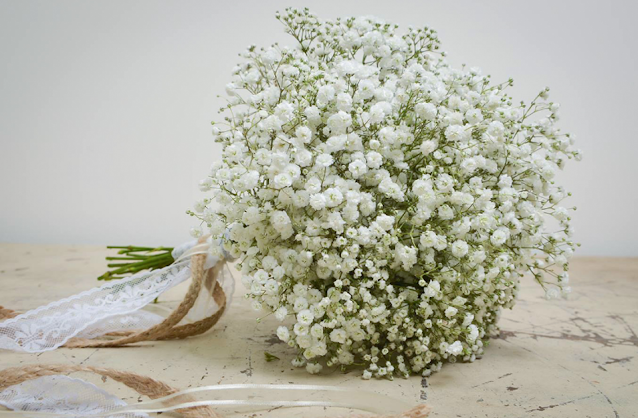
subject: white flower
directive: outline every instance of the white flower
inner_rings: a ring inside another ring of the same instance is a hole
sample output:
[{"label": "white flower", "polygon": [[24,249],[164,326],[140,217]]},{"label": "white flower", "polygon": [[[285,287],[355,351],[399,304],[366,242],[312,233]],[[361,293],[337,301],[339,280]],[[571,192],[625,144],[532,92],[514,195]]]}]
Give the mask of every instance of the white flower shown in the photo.
[{"label": "white flower", "polygon": [[477,326],[473,324],[472,323],[469,327],[470,331],[467,338],[469,342],[473,342],[476,341],[479,336],[479,331]]},{"label": "white flower", "polygon": [[337,206],[343,202],[343,195],[339,189],[335,188],[329,188],[323,193],[325,197],[326,201],[326,206],[329,207],[333,207]]},{"label": "white flower", "polygon": [[452,208],[447,205],[443,205],[438,208],[438,216],[443,220],[449,220],[454,218],[454,212]]},{"label": "white flower", "polygon": [[291,186],[293,181],[292,178],[286,173],[281,173],[277,175],[276,175],[274,179],[274,187],[278,189],[279,189]]},{"label": "white flower", "polygon": [[310,310],[306,309],[301,311],[297,314],[297,322],[303,325],[309,325],[313,322],[314,318],[314,315]]},{"label": "white flower", "polygon": [[[309,330],[308,326],[298,323],[296,323],[293,328],[294,333],[298,336],[296,337],[302,337],[308,335],[309,331]],[[301,348],[305,348],[309,345],[309,341],[307,338],[306,341],[308,341],[308,344],[304,347]],[[299,340],[303,342],[304,339]]]},{"label": "white flower", "polygon": [[265,289],[266,293],[271,295],[276,294],[279,288],[279,284],[276,280],[272,279],[269,279],[264,286],[264,291]]},{"label": "white flower", "polygon": [[465,241],[461,240],[457,240],[452,244],[451,249],[452,253],[455,257],[460,258],[464,257],[468,252],[468,245]]},{"label": "white flower", "polygon": [[447,318],[451,318],[455,316],[457,314],[458,310],[457,308],[450,306],[445,311],[445,315]]},{"label": "white flower", "polygon": [[295,133],[297,138],[303,143],[308,143],[311,141],[312,137],[312,132],[308,127],[304,126],[301,126],[296,129]]},{"label": "white flower", "polygon": [[279,321],[283,321],[286,317],[288,313],[287,308],[284,306],[282,306],[275,311],[275,316]]},{"label": "white flower", "polygon": [[290,338],[290,333],[287,327],[283,326],[279,326],[277,329],[277,335],[280,340],[284,342],[288,342]]},{"label": "white flower", "polygon": [[474,319],[474,315],[470,313],[466,313],[464,320],[462,324],[463,326],[467,326],[471,324]]},{"label": "white flower", "polygon": [[288,102],[285,101],[278,104],[275,109],[275,113],[283,123],[291,121],[294,116],[294,107]]},{"label": "white flower", "polygon": [[371,106],[370,111],[370,123],[378,123],[384,120],[387,114],[391,112],[391,106],[388,102],[382,101],[378,102]]},{"label": "white flower", "polygon": [[395,220],[396,219],[392,216],[382,214],[378,216],[377,215],[376,221],[379,225],[384,231],[388,231],[393,227]]},{"label": "white flower", "polygon": [[385,177],[379,184],[378,189],[387,196],[394,199],[399,201],[403,201],[403,196],[404,196],[403,192],[398,184],[394,182],[389,177]]},{"label": "white flower", "polygon": [[343,134],[339,135],[332,136],[326,141],[325,146],[326,151],[333,153],[339,152],[344,150],[347,139],[347,135]]},{"label": "white flower", "polygon": [[354,178],[358,178],[365,174],[368,170],[368,168],[365,162],[361,160],[356,160],[352,162],[351,162],[348,167]]},{"label": "white flower", "polygon": [[366,161],[369,168],[375,169],[379,168],[383,162],[383,158],[381,154],[377,152],[373,151],[371,151],[366,154]]},{"label": "white flower", "polygon": [[273,269],[272,274],[275,279],[280,280],[283,276],[285,274],[285,270],[283,267],[279,266],[278,266]]},{"label": "white flower", "polygon": [[253,207],[248,207],[242,216],[242,222],[243,222],[247,225],[251,225],[259,222],[263,220],[264,216],[260,212],[259,208]]},{"label": "white flower", "polygon": [[333,164],[334,160],[332,156],[329,154],[322,154],[318,156],[317,156],[315,160],[316,165],[319,167],[323,168],[328,167]]},{"label": "white flower", "polygon": [[325,195],[321,193],[316,193],[310,196],[309,205],[315,210],[321,210],[325,208],[327,203],[327,200]]},{"label": "white flower", "polygon": [[513,181],[511,177],[506,174],[504,174],[499,177],[498,185],[501,189],[505,188],[510,188],[512,185]]},{"label": "white flower", "polygon": [[275,230],[281,234],[282,238],[286,239],[291,236],[294,232],[291,223],[290,219],[287,213],[283,211],[274,211],[271,216],[271,222]]},{"label": "white flower", "polygon": [[342,329],[335,329],[331,331],[330,336],[330,340],[337,343],[345,343],[345,341],[347,337],[347,332]]},{"label": "white flower", "polygon": [[312,163],[312,157],[313,157],[311,152],[305,149],[301,149],[296,152],[295,157],[295,161],[299,166],[304,167],[310,166]]},{"label": "white flower", "polygon": [[307,192],[312,193],[316,193],[320,191],[321,189],[322,183],[320,179],[316,177],[309,177],[311,178],[307,179],[304,187]]},{"label": "white flower", "polygon": [[569,215],[569,214],[566,208],[562,207],[558,207],[554,212],[553,217],[560,221],[564,221],[568,219]]},{"label": "white flower", "polygon": [[256,282],[260,283],[264,283],[268,280],[269,276],[268,272],[264,271],[266,270],[259,269],[254,273],[253,278]]},{"label": "white flower", "polygon": [[304,359],[300,358],[296,358],[292,360],[291,363],[294,367],[303,367],[306,363]]},{"label": "white flower", "polygon": [[357,92],[358,96],[362,99],[365,100],[371,98],[372,96],[373,98],[375,85],[374,84],[371,80],[362,80],[359,84],[359,88]]},{"label": "white flower", "polygon": [[455,341],[455,342],[447,347],[446,351],[450,354],[455,356],[461,354],[463,351],[463,347],[461,342],[459,341]]},{"label": "white flower", "polygon": [[458,125],[453,125],[448,127],[445,131],[445,136],[449,141],[460,142],[466,142],[469,138],[469,131],[465,127]]},{"label": "white flower", "polygon": [[471,158],[466,158],[468,159],[463,160],[461,164],[461,168],[465,173],[470,174],[474,172],[477,168],[477,164],[475,159]]},{"label": "white flower", "polygon": [[342,133],[351,125],[352,121],[351,116],[347,113],[343,111],[339,111],[339,112],[333,115],[328,119],[327,124],[333,132]]},{"label": "white flower", "polygon": [[323,226],[326,228],[333,229],[338,233],[342,233],[345,222],[339,212],[331,212],[327,217],[325,222]]},{"label": "white flower", "polygon": [[315,106],[309,106],[304,110],[304,114],[308,120],[314,123],[317,123],[321,121],[321,114],[319,109]]},{"label": "white flower", "polygon": [[491,235],[490,240],[495,246],[500,246],[505,243],[508,237],[508,236],[507,232],[503,229],[498,229]]},{"label": "white flower", "polygon": [[323,367],[321,364],[317,363],[308,363],[306,366],[306,368],[307,372],[311,374],[315,374],[319,373],[322,369]]},{"label": "white flower", "polygon": [[288,215],[285,211],[276,211],[272,213],[271,217],[271,221],[274,227],[278,230],[287,226],[291,223],[290,219]]},{"label": "white flower", "polygon": [[298,323],[298,324],[294,325],[297,327],[296,333],[302,326],[304,330],[303,333],[299,332],[297,337],[295,340],[296,344],[301,348],[309,349],[304,351],[304,358],[309,359],[315,357],[311,350],[309,350],[312,344],[313,339],[307,332],[307,327],[302,325]]},{"label": "white flower", "polygon": [[334,97],[335,92],[335,88],[329,85],[324,85],[319,88],[317,95],[317,104],[322,107],[327,105]]},{"label": "white flower", "polygon": [[448,247],[448,243],[446,237],[441,235],[442,236],[437,236],[436,242],[434,246],[435,249],[439,251],[443,251],[444,250]]},{"label": "white flower", "polygon": [[337,108],[341,111],[348,112],[352,109],[352,98],[349,94],[345,93],[339,93],[337,96],[337,100],[336,104]]},{"label": "white flower", "polygon": [[475,124],[480,122],[484,120],[482,113],[480,109],[470,109],[465,113],[465,117],[468,122],[472,124]]},{"label": "white flower", "polygon": [[281,129],[282,123],[281,119],[274,115],[270,116],[264,120],[264,126],[266,130],[273,131],[277,131]]},{"label": "white flower", "polygon": [[417,259],[416,254],[417,256],[417,249],[414,247],[406,246],[402,244],[397,244],[395,251],[395,256],[398,261],[401,262],[404,270],[408,270],[416,263]]},{"label": "white flower", "polygon": [[318,339],[322,338],[324,334],[324,327],[320,324],[314,324],[311,328],[310,333],[312,336]]},{"label": "white flower", "polygon": [[428,232],[423,233],[420,238],[420,243],[423,247],[427,248],[434,247],[437,242],[437,236],[435,232],[431,231],[426,231]]},{"label": "white flower", "polygon": [[422,154],[426,156],[430,154],[435,150],[437,149],[438,145],[436,141],[430,140],[426,140],[421,144],[420,149]]},{"label": "white flower", "polygon": [[437,114],[437,110],[436,106],[431,103],[417,103],[414,109],[418,116],[423,118],[427,120],[434,120]]},{"label": "white flower", "polygon": [[293,307],[295,312],[299,312],[308,308],[309,304],[308,305],[308,301],[305,297],[301,296],[296,298]]},{"label": "white flower", "polygon": [[549,300],[558,298],[560,295],[560,291],[558,288],[554,287],[548,287],[546,291],[546,298]]}]

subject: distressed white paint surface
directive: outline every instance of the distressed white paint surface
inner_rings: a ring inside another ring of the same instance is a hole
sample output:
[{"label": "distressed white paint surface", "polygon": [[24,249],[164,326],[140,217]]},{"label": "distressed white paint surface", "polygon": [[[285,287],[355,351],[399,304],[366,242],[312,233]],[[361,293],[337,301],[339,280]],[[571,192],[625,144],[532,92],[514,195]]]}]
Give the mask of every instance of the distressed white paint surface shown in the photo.
[{"label": "distressed white paint surface", "polygon": [[[475,363],[446,365],[441,372],[427,379],[415,378],[390,381],[362,381],[356,372],[344,374],[338,371],[328,371],[319,376],[311,376],[289,365],[294,352],[273,335],[277,321],[270,316],[257,324],[259,313],[252,311],[239,283],[231,309],[214,330],[202,336],[186,340],[148,343],[133,347],[112,349],[64,349],[35,355],[0,352],[0,368],[28,364],[81,364],[129,370],[148,375],[180,388],[233,383],[295,383],[341,385],[382,392],[415,404],[424,401],[432,408],[434,417],[638,417],[638,259],[580,258],[572,262],[573,295],[567,300],[546,302],[541,291],[530,279],[522,287],[520,301],[514,310],[503,313],[501,338],[493,339],[484,357]],[[0,305],[23,311],[97,285],[94,278],[104,271],[107,252],[104,248],[86,247],[0,244]],[[132,403],[139,398],[111,381],[97,381],[101,386]],[[251,416],[279,417],[300,416],[299,409],[257,413]],[[184,284],[163,298],[162,304],[173,306],[185,289]],[[306,410],[308,416],[326,416],[325,410]],[[265,362],[264,351],[281,358],[277,361]]]}]

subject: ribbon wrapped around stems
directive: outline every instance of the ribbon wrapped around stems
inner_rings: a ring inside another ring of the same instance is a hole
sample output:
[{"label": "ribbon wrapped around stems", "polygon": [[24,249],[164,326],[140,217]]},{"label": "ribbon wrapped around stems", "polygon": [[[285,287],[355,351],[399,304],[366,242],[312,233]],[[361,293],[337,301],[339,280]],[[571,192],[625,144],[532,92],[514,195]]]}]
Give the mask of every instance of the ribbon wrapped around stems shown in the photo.
[{"label": "ribbon wrapped around stems", "polygon": [[[227,308],[234,289],[234,282],[224,258],[210,256],[211,241],[203,238],[178,247],[173,251],[174,263],[162,269],[141,272],[123,279],[110,281],[106,284],[20,314],[0,306],[0,328],[0,349],[34,353],[52,350],[62,346],[69,347],[116,347],[143,341],[184,338],[205,332],[217,323]],[[192,277],[189,289],[180,304],[166,317],[142,309],[166,291]]]}]

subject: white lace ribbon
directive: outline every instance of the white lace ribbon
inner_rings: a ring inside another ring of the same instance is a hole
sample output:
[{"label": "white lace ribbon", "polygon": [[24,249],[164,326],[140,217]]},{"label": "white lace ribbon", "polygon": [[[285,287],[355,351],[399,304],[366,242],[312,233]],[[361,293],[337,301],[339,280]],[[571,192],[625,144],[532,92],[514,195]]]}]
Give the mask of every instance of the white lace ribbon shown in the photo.
[{"label": "white lace ribbon", "polygon": [[[190,264],[190,257],[196,254],[208,254],[205,268],[212,268],[220,259],[209,254],[211,243],[201,244],[193,241],[176,248],[172,255],[176,261],[169,266],[158,270],[141,272],[123,279],[110,281],[104,285],[48,304],[6,320],[0,323],[0,349],[33,353],[56,349],[75,337],[88,338],[96,338],[112,332],[146,329],[158,324],[164,319],[161,315],[142,309],[166,291],[191,277]],[[197,321],[215,313],[219,309],[209,292],[200,292],[195,304],[180,324]],[[234,281],[229,274],[220,274],[219,281],[229,301],[234,287]]]}]

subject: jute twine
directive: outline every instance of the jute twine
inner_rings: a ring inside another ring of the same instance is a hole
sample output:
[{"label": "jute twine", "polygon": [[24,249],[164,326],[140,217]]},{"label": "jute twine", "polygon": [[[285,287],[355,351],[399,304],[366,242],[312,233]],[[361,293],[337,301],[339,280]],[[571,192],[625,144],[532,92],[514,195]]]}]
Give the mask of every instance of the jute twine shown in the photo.
[{"label": "jute twine", "polygon": [[[103,339],[93,339],[73,338],[63,346],[70,348],[87,348],[118,347],[145,341],[176,339],[181,339],[204,333],[215,325],[223,314],[226,307],[226,296],[217,279],[225,265],[223,261],[219,262],[212,268],[205,270],[206,254],[196,254],[191,257],[191,269],[192,281],[184,298],[168,317],[159,324],[142,331],[125,331],[109,333]],[[0,391],[22,382],[44,376],[77,372],[92,372],[110,378],[152,399],[156,399],[179,392],[179,390],[152,378],[134,373],[105,368],[76,365],[33,365],[5,369],[0,372]],[[193,306],[203,288],[210,292],[219,309],[212,315],[196,322],[182,325],[178,325]],[[185,418],[224,418],[207,405],[178,410]],[[429,416],[429,409],[423,404],[398,415],[387,416],[386,418],[423,418]],[[18,316],[17,312],[0,306],[0,320]],[[348,418],[364,418],[370,415],[352,415]],[[184,395],[184,402],[189,402],[189,395]]]}]

